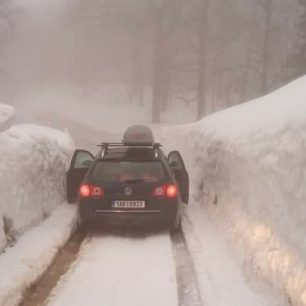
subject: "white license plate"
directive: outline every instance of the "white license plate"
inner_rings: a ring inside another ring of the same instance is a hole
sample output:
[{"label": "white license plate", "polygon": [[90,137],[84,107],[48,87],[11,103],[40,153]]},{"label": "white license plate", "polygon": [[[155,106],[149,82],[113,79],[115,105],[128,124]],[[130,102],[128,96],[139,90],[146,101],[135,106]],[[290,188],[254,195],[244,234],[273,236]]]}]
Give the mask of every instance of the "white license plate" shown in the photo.
[{"label": "white license plate", "polygon": [[113,204],[113,208],[145,208],[145,201],[114,201]]}]

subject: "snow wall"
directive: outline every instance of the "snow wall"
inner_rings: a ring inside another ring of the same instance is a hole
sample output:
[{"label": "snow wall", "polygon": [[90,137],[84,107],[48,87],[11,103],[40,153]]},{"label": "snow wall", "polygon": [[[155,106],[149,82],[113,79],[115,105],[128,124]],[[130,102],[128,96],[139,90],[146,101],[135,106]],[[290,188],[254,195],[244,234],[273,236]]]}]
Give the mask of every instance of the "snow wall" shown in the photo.
[{"label": "snow wall", "polygon": [[207,209],[207,213],[215,220],[228,236],[244,266],[247,277],[252,276],[254,287],[263,281],[268,282],[275,291],[284,295],[288,301],[288,305],[306,305],[306,125],[306,76],[267,96],[212,115],[197,123],[174,128],[164,128],[161,134],[162,142],[167,144],[167,149],[179,149],[185,158],[193,186],[191,205],[197,200]]},{"label": "snow wall", "polygon": [[9,127],[8,120],[2,120],[7,122],[2,125],[3,129],[0,135],[0,150],[1,154],[0,165],[0,248],[1,251],[8,243],[13,242],[26,229],[34,226],[49,215],[56,206],[65,202],[65,176],[74,146],[73,142],[68,134],[48,128],[31,125],[19,125],[13,126],[4,132],[4,126]]}]

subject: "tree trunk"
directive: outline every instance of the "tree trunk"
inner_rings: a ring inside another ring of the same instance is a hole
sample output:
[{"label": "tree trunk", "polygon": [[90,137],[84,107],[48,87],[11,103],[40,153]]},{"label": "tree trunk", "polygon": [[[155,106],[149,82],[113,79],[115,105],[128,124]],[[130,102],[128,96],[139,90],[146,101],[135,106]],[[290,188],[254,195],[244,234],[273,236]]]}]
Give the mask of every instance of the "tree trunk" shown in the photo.
[{"label": "tree trunk", "polygon": [[268,92],[268,84],[269,62],[270,58],[269,53],[270,42],[271,24],[272,19],[273,5],[272,0],[264,0],[263,5],[263,6],[265,13],[265,24],[264,35],[263,50],[262,59],[263,61],[261,86],[262,92],[262,94],[267,94]]},{"label": "tree trunk", "polygon": [[135,34],[133,44],[131,57],[132,61],[132,91],[133,97],[136,97],[137,101],[138,99],[140,105],[143,105],[143,66],[142,59],[141,44],[139,36]]},{"label": "tree trunk", "polygon": [[202,6],[201,10],[202,10],[200,18],[199,39],[199,46],[198,63],[199,67],[198,72],[198,104],[197,115],[198,119],[200,119],[207,114],[207,66],[208,68],[207,59],[207,52],[208,30],[208,24],[209,26],[208,18],[209,4],[209,0],[202,0]]},{"label": "tree trunk", "polygon": [[154,56],[153,79],[153,90],[152,113],[152,121],[156,123],[160,122],[160,115],[162,103],[163,93],[163,65],[164,61],[163,59],[164,55],[165,41],[165,30],[164,21],[165,9],[165,5],[163,5],[156,9],[155,24],[155,47]]}]

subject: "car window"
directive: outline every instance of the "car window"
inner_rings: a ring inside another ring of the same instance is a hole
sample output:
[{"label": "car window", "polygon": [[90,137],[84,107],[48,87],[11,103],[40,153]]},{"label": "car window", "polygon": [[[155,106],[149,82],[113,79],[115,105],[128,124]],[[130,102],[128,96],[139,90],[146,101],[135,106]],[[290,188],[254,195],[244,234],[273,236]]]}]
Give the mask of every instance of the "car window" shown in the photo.
[{"label": "car window", "polygon": [[182,169],[184,169],[184,165],[180,155],[179,153],[174,151],[175,152],[171,152],[168,158],[168,161],[171,168]]},{"label": "car window", "polygon": [[147,161],[143,162],[133,161],[98,161],[95,165],[92,171],[92,177],[100,181],[107,182],[117,182],[121,183],[128,182],[143,182],[157,182],[165,178],[165,170],[161,162],[157,161]]},{"label": "car window", "polygon": [[82,151],[77,154],[76,159],[74,164],[74,168],[87,168],[92,164],[93,160],[92,156],[89,153],[85,152]]}]

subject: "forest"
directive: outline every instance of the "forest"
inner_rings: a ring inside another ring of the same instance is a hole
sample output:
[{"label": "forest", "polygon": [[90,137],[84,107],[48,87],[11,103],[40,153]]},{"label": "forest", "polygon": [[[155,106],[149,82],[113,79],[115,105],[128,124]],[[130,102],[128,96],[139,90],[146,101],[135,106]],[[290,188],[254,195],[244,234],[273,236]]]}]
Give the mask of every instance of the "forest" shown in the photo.
[{"label": "forest", "polygon": [[46,87],[55,87],[63,83],[68,83],[80,89],[86,96],[95,88],[110,84],[122,84],[129,96],[126,102],[134,101],[140,105],[149,102],[152,106],[152,122],[159,122],[161,113],[179,101],[196,107],[198,119],[215,112],[266,94],[306,73],[306,0],[118,0],[91,0],[88,6],[88,0],[56,0],[52,1],[24,0],[0,0],[0,98],[5,99],[13,99],[16,93]]}]

